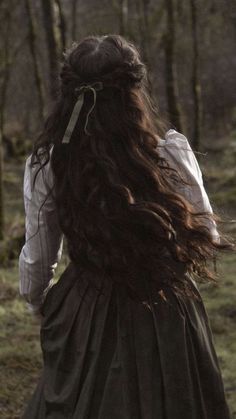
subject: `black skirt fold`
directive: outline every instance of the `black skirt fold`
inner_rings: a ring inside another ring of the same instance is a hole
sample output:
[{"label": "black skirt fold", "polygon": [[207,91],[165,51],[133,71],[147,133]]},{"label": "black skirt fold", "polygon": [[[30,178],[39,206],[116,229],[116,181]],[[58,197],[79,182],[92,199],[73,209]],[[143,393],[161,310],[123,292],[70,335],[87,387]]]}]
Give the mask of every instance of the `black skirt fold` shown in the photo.
[{"label": "black skirt fold", "polygon": [[58,282],[48,292],[42,309],[44,317],[40,333],[44,367],[39,381],[22,419],[172,419],[229,419],[230,417],[225,397],[224,388],[207,315],[201,297],[192,280],[191,284],[198,296],[196,300],[178,295],[169,287],[165,286],[160,294],[151,285],[143,284],[143,303],[131,299],[124,285],[116,283],[107,283],[103,296],[99,295],[71,262],[61,276]]}]

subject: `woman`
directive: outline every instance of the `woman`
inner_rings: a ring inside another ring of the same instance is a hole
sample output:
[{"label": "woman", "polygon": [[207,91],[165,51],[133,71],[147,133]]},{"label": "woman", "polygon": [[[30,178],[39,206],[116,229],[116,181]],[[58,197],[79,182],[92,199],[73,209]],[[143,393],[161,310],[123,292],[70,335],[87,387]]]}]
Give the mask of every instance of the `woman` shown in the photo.
[{"label": "woman", "polygon": [[[67,51],[60,75],[60,91],[58,100],[26,162],[24,184],[24,193],[26,216],[26,242],[20,254],[20,291],[35,314],[41,317],[41,342],[44,366],[40,380],[23,418],[130,419],[229,419],[222,380],[206,313],[196,283],[203,280],[214,281],[214,275],[209,266],[220,249],[230,249],[230,243],[223,243],[216,226],[216,220],[204,188],[200,169],[187,138],[172,129],[166,131],[156,115],[146,88],[146,70],[135,47],[120,36],[110,35],[99,37],[88,37]],[[70,262],[57,283],[51,286],[54,270],[61,256],[63,238],[66,239]]]}]

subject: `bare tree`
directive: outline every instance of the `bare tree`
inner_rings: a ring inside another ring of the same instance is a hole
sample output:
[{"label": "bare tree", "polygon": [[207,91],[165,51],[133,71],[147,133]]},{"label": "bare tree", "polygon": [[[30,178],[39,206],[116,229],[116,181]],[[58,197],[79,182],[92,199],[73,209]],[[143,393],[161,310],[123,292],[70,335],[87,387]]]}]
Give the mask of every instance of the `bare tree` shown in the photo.
[{"label": "bare tree", "polygon": [[166,32],[164,38],[164,45],[166,68],[165,74],[166,80],[166,86],[167,98],[169,113],[171,121],[178,131],[182,131],[182,126],[181,113],[178,95],[178,87],[176,70],[175,55],[175,51],[176,25],[174,13],[174,4],[173,0],[166,0],[167,21],[166,24]]},{"label": "bare tree", "polygon": [[64,50],[65,50],[66,46],[66,33],[67,27],[65,18],[61,2],[60,0],[55,0],[55,4],[57,5],[59,14],[59,25],[58,23],[60,35],[61,41],[61,49]]},{"label": "bare tree", "polygon": [[138,13],[138,18],[139,30],[141,37],[141,45],[143,56],[143,58],[146,64],[150,63],[149,62],[149,55],[150,51],[149,46],[150,35],[149,16],[149,10],[150,0],[136,0],[136,5]]},{"label": "bare tree", "polygon": [[3,173],[4,169],[3,162],[3,145],[4,131],[5,115],[5,111],[7,95],[7,89],[10,76],[10,68],[11,64],[10,59],[10,43],[11,21],[10,8],[6,7],[4,11],[3,22],[6,24],[3,24],[4,32],[3,37],[4,41],[3,46],[3,50],[1,53],[2,57],[1,76],[1,83],[0,116],[0,240],[4,239],[4,202],[3,179]]},{"label": "bare tree", "polygon": [[71,36],[73,41],[77,40],[76,39],[77,20],[78,6],[78,0],[72,0],[71,15],[71,19],[72,23],[71,26]]},{"label": "bare tree", "polygon": [[192,82],[191,80],[192,86],[192,92],[194,100],[194,109],[193,132],[193,144],[195,149],[200,149],[200,143],[201,127],[202,117],[201,94],[201,86],[199,72],[199,49],[198,45],[197,22],[197,0],[190,0],[191,11],[192,23],[192,29],[193,51],[193,65]]},{"label": "bare tree", "polygon": [[28,20],[28,38],[29,46],[33,64],[35,80],[38,97],[39,109],[39,118],[43,118],[44,109],[43,90],[43,85],[38,62],[36,48],[36,28],[31,5],[30,0],[25,0],[25,6],[27,14]]},{"label": "bare tree", "polygon": [[55,31],[54,8],[54,0],[41,0],[41,4],[43,15],[43,21],[46,35],[47,49],[48,53],[49,69],[50,93],[52,98],[55,98],[56,94],[56,90],[57,86],[56,86],[55,82],[58,72],[58,63],[59,53],[60,49],[55,35]]},{"label": "bare tree", "polygon": [[121,35],[123,35],[127,34],[128,24],[128,0],[123,0],[119,1],[120,6],[119,15],[119,31]]}]

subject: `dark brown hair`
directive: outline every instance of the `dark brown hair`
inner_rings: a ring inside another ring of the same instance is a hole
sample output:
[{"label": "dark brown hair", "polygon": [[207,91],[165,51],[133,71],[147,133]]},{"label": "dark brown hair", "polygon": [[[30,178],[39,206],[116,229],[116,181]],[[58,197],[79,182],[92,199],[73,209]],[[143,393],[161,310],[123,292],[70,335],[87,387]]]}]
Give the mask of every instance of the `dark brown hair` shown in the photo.
[{"label": "dark brown hair", "polygon": [[[214,218],[211,214],[197,213],[189,202],[176,192],[174,182],[183,182],[180,176],[158,152],[159,138],[164,136],[166,127],[160,120],[147,89],[146,68],[133,44],[118,35],[109,35],[99,37],[91,36],[72,46],[65,54],[65,59],[61,69],[58,98],[41,134],[36,140],[32,156],[32,164],[41,164],[39,169],[49,161],[51,150],[51,165],[55,182],[53,190],[61,228],[67,240],[69,256],[73,262],[90,275],[90,279],[96,287],[96,278],[101,277],[125,283],[131,290],[135,291],[135,282],[141,277],[154,282],[160,290],[164,283],[173,286],[176,290],[189,292],[187,273],[192,274],[197,281],[216,280],[215,273],[209,269],[208,262],[213,260],[218,250],[231,248],[230,242],[218,243],[214,242],[210,232],[202,221],[202,216]],[[84,131],[85,117],[92,104],[92,92],[86,92],[83,108],[75,127],[69,144],[62,144],[62,139],[76,100],[75,89],[87,83],[91,83],[101,81],[104,87],[97,95],[96,105],[89,118],[89,136]]]}]

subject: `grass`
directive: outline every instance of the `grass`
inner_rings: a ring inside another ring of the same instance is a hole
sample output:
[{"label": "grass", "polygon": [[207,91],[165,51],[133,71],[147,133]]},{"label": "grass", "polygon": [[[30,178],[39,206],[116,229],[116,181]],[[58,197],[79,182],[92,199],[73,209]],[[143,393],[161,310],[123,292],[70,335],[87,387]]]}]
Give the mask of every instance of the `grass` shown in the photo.
[{"label": "grass", "polygon": [[[15,419],[19,418],[25,406],[37,383],[42,366],[42,361],[40,345],[39,324],[28,312],[25,303],[18,293],[18,260],[13,260],[8,268],[0,268],[0,321],[2,326],[0,332],[0,403],[1,419]],[[220,282],[218,287],[202,285],[201,291],[209,316],[216,348],[223,376],[227,399],[231,410],[232,418],[236,418],[236,288],[236,277],[235,273],[236,255],[224,255],[218,265]],[[14,227],[23,223],[24,219],[22,196],[23,174],[24,163],[14,164],[6,164],[5,181],[5,193],[7,205],[6,212],[6,231],[14,231]],[[214,161],[209,168],[209,181],[212,177],[212,185],[211,189],[213,200],[217,193],[221,193],[217,185],[224,185],[225,198],[231,189],[234,197],[232,174],[227,164],[226,182],[222,181],[222,164],[219,168]],[[225,209],[229,208],[231,202],[230,213],[236,214],[236,209],[229,198],[225,202]],[[56,274],[57,279],[65,266],[67,260],[63,257]]]},{"label": "grass", "polygon": [[236,259],[236,255],[224,255],[224,256],[219,266],[219,287],[203,285],[201,291],[205,305],[209,315],[214,340],[222,372],[228,404],[229,404],[232,416],[234,419],[236,416],[236,326],[236,277],[235,273]]},{"label": "grass", "polygon": [[[39,335],[39,324],[29,313],[22,298],[18,294],[18,269],[16,261],[9,270],[0,269],[0,300],[1,304],[0,311],[0,323],[5,327],[1,329],[0,338],[0,410],[2,419],[18,419],[37,383],[42,366],[42,362]],[[233,418],[236,417],[236,332],[235,324],[236,320],[236,282],[235,271],[236,257],[231,255],[225,255],[220,266],[222,273],[219,287],[207,286],[203,285],[201,291],[210,319],[214,340],[222,372],[227,398]],[[56,274],[58,278],[65,265],[63,259]]]},{"label": "grass", "polygon": [[0,340],[0,360],[1,358],[0,370],[1,376],[0,407],[2,418],[19,418],[20,410],[26,399],[30,388],[36,383],[38,372],[41,366],[41,355],[38,341],[39,337],[38,326],[28,314],[23,303],[18,296],[17,281],[17,266],[15,265],[10,270],[0,270],[1,299],[0,320],[4,328],[1,329]]},{"label": "grass", "polygon": [[[30,315],[24,301],[18,294],[18,267],[16,260],[10,269],[0,269],[0,300],[1,304],[0,311],[0,323],[5,326],[1,328],[0,337],[0,405],[1,419],[15,419],[20,418],[22,410],[35,387],[42,367],[42,361],[40,343],[40,330],[38,321]],[[57,274],[63,269],[63,261]]]}]

